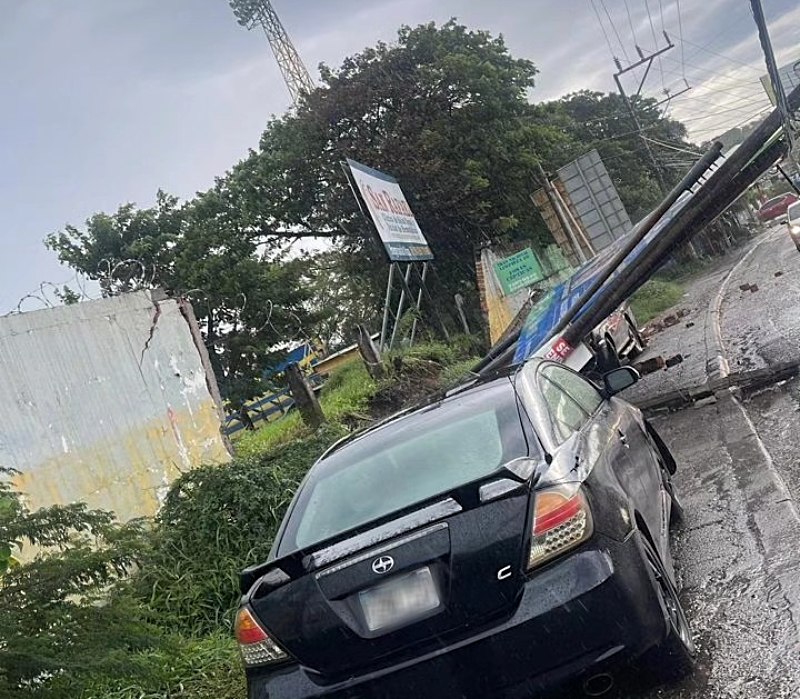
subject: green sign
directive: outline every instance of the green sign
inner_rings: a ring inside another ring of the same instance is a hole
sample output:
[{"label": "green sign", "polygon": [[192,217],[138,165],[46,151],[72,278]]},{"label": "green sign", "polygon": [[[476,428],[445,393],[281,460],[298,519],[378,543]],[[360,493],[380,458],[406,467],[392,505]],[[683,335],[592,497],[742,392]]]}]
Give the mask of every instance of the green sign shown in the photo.
[{"label": "green sign", "polygon": [[501,285],[504,295],[510,295],[541,280],[544,276],[539,262],[531,249],[527,248],[517,253],[494,263],[494,271]]}]

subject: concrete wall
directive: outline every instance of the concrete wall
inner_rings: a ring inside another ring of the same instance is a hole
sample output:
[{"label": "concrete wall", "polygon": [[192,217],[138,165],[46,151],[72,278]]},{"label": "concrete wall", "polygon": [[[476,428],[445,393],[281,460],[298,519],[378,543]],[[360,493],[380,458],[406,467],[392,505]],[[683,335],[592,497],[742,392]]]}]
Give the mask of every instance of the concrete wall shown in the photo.
[{"label": "concrete wall", "polygon": [[15,484],[33,507],[84,501],[94,508],[113,510],[121,520],[155,514],[171,481],[181,473],[203,463],[224,463],[231,459],[220,431],[220,412],[213,375],[206,373],[208,363],[204,348],[198,348],[186,316],[193,318],[190,309],[171,299],[154,302],[146,291],[116,297],[0,318],[0,464],[19,470]]}]

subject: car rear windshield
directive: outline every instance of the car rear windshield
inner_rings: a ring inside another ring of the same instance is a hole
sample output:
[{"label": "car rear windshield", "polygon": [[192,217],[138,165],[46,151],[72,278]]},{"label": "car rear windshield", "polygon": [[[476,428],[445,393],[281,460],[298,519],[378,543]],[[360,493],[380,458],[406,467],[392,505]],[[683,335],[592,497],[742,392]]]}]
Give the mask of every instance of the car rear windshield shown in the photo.
[{"label": "car rear windshield", "polygon": [[309,547],[321,541],[449,491],[456,487],[492,474],[504,463],[530,453],[511,379],[505,378],[494,383],[432,405],[379,429],[336,451],[313,468],[288,519],[279,547],[278,555]]},{"label": "car rear windshield", "polygon": [[789,207],[787,211],[788,219],[791,222],[800,221],[800,202],[796,202]]}]

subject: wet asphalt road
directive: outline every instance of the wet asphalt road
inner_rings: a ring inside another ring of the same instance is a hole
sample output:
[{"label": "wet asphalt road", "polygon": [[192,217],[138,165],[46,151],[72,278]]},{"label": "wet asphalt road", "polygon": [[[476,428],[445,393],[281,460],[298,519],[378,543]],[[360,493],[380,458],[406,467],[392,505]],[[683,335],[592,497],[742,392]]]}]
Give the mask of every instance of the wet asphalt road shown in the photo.
[{"label": "wet asphalt road", "polygon": [[[800,697],[800,517],[797,504],[800,491],[800,380],[778,384],[750,396],[726,390],[703,403],[652,418],[676,457],[680,470],[674,479],[687,511],[686,523],[675,535],[673,548],[684,602],[699,650],[699,667],[696,675],[675,686],[655,688],[640,684],[640,678],[623,677],[616,695],[629,697],[699,699],[746,697],[756,699]],[[686,312],[680,323],[652,336],[647,355],[683,353],[683,364],[645,377],[626,398],[634,402],[679,388],[691,388],[725,372],[765,367],[781,361],[800,358],[800,256],[784,229],[773,225],[744,247],[710,267],[687,287],[687,293],[676,308]],[[742,290],[740,285],[757,285],[758,291]]]}]

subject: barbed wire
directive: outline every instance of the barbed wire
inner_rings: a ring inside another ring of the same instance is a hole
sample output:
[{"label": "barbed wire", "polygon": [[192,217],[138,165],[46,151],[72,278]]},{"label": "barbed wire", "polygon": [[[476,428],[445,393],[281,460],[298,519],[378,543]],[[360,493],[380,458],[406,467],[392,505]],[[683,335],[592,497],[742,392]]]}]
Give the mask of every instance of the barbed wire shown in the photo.
[{"label": "barbed wire", "polygon": [[[58,307],[65,304],[65,298],[68,292],[74,293],[78,301],[96,300],[96,297],[88,292],[86,286],[88,279],[83,275],[76,272],[71,278],[59,284],[48,280],[42,281],[36,288],[22,296],[14,307],[0,317],[6,317],[32,311]],[[34,301],[37,306],[29,308],[22,308],[30,301]],[[71,285],[77,286],[77,291]]]}]

